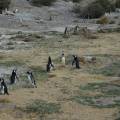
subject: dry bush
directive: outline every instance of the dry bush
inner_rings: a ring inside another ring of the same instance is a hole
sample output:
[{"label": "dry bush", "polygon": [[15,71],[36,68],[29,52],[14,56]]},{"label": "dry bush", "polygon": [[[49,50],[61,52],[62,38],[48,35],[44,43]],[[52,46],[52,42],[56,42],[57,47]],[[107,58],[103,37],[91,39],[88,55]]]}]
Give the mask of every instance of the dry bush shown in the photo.
[{"label": "dry bush", "polygon": [[109,23],[109,19],[105,16],[102,16],[97,22],[97,24],[104,24],[102,25],[107,24]]},{"label": "dry bush", "polygon": [[97,39],[99,37],[97,36],[91,32],[91,31],[86,28],[83,28],[81,31],[81,33],[85,38],[90,39]]}]

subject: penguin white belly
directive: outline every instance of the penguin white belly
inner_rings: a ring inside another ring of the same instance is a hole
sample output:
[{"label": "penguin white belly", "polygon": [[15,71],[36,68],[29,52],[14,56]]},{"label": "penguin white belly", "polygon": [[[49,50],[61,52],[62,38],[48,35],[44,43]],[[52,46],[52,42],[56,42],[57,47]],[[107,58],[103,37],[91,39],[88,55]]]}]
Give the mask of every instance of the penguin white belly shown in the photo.
[{"label": "penguin white belly", "polygon": [[30,83],[31,81],[31,75],[28,75],[28,79]]},{"label": "penguin white belly", "polygon": [[4,90],[4,85],[1,90],[1,93],[4,94],[5,93]]},{"label": "penguin white belly", "polygon": [[65,65],[65,57],[62,57],[62,61],[61,59],[62,62],[62,65]]}]

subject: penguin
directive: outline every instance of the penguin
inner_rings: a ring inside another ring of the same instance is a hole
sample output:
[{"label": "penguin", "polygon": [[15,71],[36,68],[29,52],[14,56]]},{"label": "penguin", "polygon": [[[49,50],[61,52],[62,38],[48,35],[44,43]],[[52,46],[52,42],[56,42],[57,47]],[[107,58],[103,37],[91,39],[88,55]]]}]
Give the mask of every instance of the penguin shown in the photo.
[{"label": "penguin", "polygon": [[3,78],[0,78],[0,80],[1,90],[2,94],[7,95],[9,95],[7,86]]},{"label": "penguin", "polygon": [[28,79],[32,84],[36,89],[37,87],[36,82],[34,78],[33,73],[30,71],[27,72],[28,78]]},{"label": "penguin", "polygon": [[48,72],[50,72],[53,68],[54,70],[54,65],[50,56],[48,58],[48,62],[46,66],[47,73]]},{"label": "penguin", "polygon": [[16,83],[16,79],[18,79],[17,75],[16,71],[17,73],[17,70],[15,68],[12,72],[10,79],[10,84],[15,84]]},{"label": "penguin", "polygon": [[75,55],[73,55],[73,58],[72,67],[75,63],[76,69],[80,69],[79,58]]},{"label": "penguin", "polygon": [[65,66],[66,62],[66,61],[64,53],[62,53],[61,60],[62,65]]}]

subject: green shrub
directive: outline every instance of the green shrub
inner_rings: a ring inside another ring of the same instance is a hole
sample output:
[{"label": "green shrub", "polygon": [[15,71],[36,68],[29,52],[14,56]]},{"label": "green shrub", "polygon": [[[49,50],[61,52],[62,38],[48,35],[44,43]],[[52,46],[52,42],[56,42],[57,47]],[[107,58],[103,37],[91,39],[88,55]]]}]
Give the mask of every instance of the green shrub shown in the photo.
[{"label": "green shrub", "polygon": [[113,3],[109,0],[96,0],[95,3],[99,4],[104,8],[105,12],[115,11],[113,10],[115,10],[115,6],[114,3]]},{"label": "green shrub", "polygon": [[118,8],[120,8],[120,0],[116,0],[115,6]]},{"label": "green shrub", "polygon": [[85,18],[98,18],[102,16],[103,14],[104,16],[105,11],[103,7],[99,4],[98,3],[95,3],[91,4],[85,8],[84,9],[81,13],[81,17],[82,16]]},{"label": "green shrub", "polygon": [[53,5],[51,4],[57,0],[31,0],[31,2],[33,5],[38,7],[43,6],[48,6]]},{"label": "green shrub", "polygon": [[106,11],[107,12],[115,11],[115,4],[108,0],[94,0],[96,1],[92,2],[89,4],[83,7],[82,8],[81,4],[75,5],[74,10],[74,12],[79,14],[82,18],[98,18],[104,15]]},{"label": "green shrub", "polygon": [[11,1],[11,0],[0,0],[0,12],[1,14],[3,9],[4,11],[7,7],[8,9]]}]

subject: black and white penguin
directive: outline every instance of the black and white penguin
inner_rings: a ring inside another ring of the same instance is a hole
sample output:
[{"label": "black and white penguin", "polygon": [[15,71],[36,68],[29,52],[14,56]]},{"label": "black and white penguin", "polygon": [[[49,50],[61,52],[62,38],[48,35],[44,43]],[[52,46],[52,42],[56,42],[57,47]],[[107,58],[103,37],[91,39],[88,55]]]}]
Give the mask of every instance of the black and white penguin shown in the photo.
[{"label": "black and white penguin", "polygon": [[73,55],[73,59],[72,66],[75,64],[77,69],[80,69],[79,58],[75,55]]},{"label": "black and white penguin", "polygon": [[10,79],[10,84],[12,84],[16,83],[16,79],[18,79],[17,74],[17,70],[15,68],[12,72]]},{"label": "black and white penguin", "polygon": [[0,78],[0,83],[1,89],[1,93],[5,95],[5,94],[8,95],[9,95],[7,86],[3,78]]},{"label": "black and white penguin", "polygon": [[34,78],[33,73],[30,71],[27,72],[28,79],[32,84],[33,86],[37,88],[36,82]]}]

